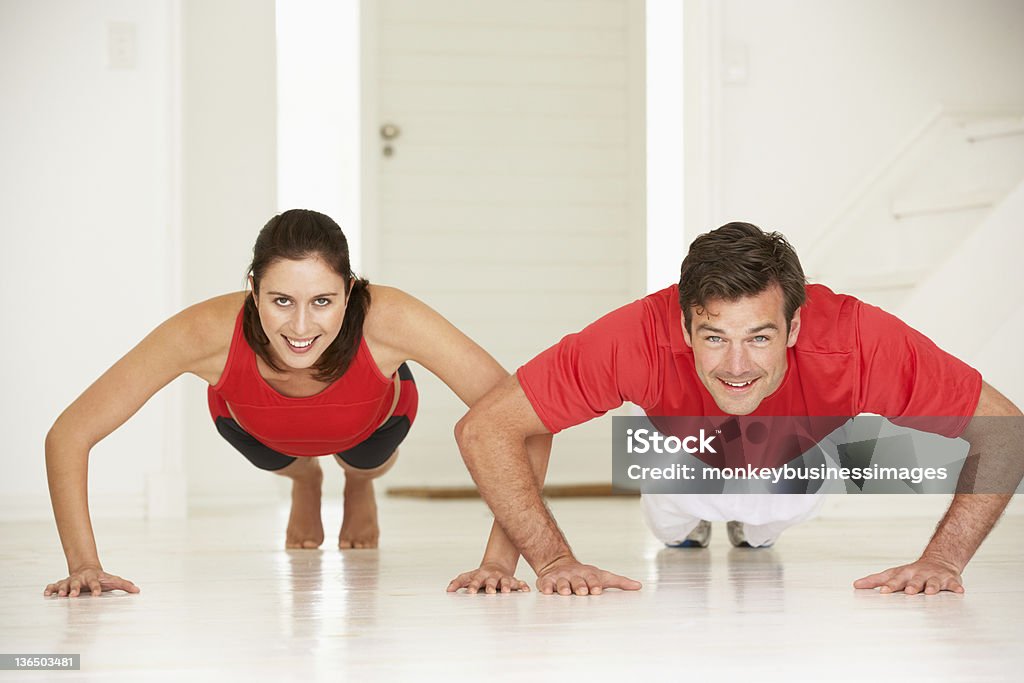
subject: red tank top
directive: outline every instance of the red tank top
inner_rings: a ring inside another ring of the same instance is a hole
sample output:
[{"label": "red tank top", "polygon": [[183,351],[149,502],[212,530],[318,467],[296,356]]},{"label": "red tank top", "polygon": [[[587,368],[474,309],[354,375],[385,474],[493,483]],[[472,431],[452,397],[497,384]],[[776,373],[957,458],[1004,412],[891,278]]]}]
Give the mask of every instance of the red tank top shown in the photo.
[{"label": "red tank top", "polygon": [[343,451],[365,440],[386,418],[392,406],[395,388],[393,380],[383,376],[372,357],[364,339],[360,338],[358,352],[346,372],[322,391],[310,397],[295,398],[286,396],[272,388],[259,373],[256,356],[244,337],[241,311],[237,317],[226,366],[217,384],[209,388],[210,410],[225,416],[233,416],[243,429],[268,447],[291,456],[318,456]]}]

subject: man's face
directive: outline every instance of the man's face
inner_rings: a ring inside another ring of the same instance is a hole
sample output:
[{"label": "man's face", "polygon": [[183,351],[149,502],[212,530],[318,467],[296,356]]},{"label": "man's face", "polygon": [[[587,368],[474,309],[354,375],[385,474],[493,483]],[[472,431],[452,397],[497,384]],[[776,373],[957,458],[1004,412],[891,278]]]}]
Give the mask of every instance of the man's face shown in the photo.
[{"label": "man's face", "polygon": [[682,322],[685,342],[693,349],[697,374],[723,412],[733,415],[746,415],[756,410],[763,399],[771,394],[780,386],[787,369],[787,349],[796,343],[800,326],[800,309],[796,311],[787,336],[783,294],[779,285],[773,285],[760,293],[732,301],[712,300],[700,316],[696,307],[691,309],[691,333]]}]

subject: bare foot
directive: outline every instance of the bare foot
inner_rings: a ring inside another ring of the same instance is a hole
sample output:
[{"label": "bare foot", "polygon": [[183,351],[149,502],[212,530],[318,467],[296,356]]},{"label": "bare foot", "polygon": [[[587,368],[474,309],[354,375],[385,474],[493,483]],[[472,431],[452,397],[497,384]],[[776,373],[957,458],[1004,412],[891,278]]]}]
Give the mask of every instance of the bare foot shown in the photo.
[{"label": "bare foot", "polygon": [[324,532],[321,515],[321,496],[323,475],[319,465],[313,459],[309,459],[308,470],[304,471],[301,476],[294,476],[292,486],[292,504],[286,534],[286,549],[316,549],[324,542]]},{"label": "bare foot", "polygon": [[346,477],[346,482],[344,496],[343,521],[339,536],[339,549],[369,549],[378,547],[379,533],[377,518],[377,509],[372,479],[364,478]]}]

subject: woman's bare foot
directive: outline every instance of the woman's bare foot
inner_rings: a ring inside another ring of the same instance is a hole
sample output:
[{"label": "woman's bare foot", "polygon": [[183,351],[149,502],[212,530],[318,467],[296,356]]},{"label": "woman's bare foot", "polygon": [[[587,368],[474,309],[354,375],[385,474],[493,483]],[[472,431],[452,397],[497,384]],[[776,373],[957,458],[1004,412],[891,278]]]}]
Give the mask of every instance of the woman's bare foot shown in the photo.
[{"label": "woman's bare foot", "polygon": [[314,549],[320,547],[324,539],[324,532],[321,515],[322,471],[316,460],[303,458],[290,465],[286,469],[299,468],[294,472],[281,472],[292,479],[292,504],[286,534],[286,549]]},{"label": "woman's bare foot", "polygon": [[338,544],[340,549],[363,549],[378,548],[379,530],[377,519],[377,509],[372,479],[347,474],[344,495],[343,519]]}]

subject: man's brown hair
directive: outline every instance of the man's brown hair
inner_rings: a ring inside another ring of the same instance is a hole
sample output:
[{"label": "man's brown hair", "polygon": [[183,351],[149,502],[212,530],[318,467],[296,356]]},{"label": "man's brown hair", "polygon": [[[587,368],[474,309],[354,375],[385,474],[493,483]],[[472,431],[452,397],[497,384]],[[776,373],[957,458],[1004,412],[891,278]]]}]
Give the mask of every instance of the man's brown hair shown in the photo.
[{"label": "man's brown hair", "polygon": [[783,293],[787,333],[794,314],[804,302],[806,280],[796,252],[781,233],[766,233],[751,223],[731,222],[715,230],[701,235],[695,239],[682,263],[679,284],[679,299],[687,331],[691,331],[693,306],[701,316],[708,302],[716,299],[731,301],[761,293],[774,284],[779,285]]}]

